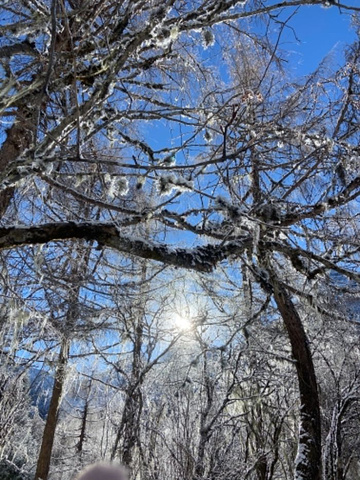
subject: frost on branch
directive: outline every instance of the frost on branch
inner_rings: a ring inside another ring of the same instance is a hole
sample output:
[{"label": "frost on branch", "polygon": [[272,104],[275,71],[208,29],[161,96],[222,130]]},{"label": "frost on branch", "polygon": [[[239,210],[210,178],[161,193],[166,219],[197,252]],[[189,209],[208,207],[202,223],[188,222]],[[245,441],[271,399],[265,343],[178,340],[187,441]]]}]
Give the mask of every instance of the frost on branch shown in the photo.
[{"label": "frost on branch", "polygon": [[212,31],[208,29],[202,31],[202,44],[205,50],[206,49],[214,45],[215,41],[215,37]]},{"label": "frost on branch", "polygon": [[226,216],[227,216],[232,220],[238,220],[241,218],[242,214],[241,210],[238,206],[234,205],[228,200],[222,196],[218,196],[215,200],[215,205],[218,210],[221,210],[225,212]]},{"label": "frost on branch", "polygon": [[109,174],[105,174],[104,178],[106,185],[108,189],[107,193],[110,198],[114,198],[117,196],[123,196],[127,194],[129,190],[129,186],[128,181],[125,177],[112,176]]},{"label": "frost on branch", "polygon": [[258,207],[257,206],[256,212],[257,216],[264,222],[268,224],[269,223],[279,223],[281,220],[281,211],[280,206],[270,202],[262,204]]},{"label": "frost on branch", "polygon": [[186,179],[182,175],[168,174],[164,174],[159,177],[157,185],[159,194],[162,195],[169,195],[174,190],[181,192],[192,191],[193,187],[193,182]]},{"label": "frost on branch", "polygon": [[309,461],[308,454],[309,448],[306,442],[311,442],[311,437],[304,431],[303,427],[300,427],[299,441],[297,454],[295,461],[295,480],[306,480],[308,477],[308,472],[310,469],[307,464]]},{"label": "frost on branch", "polygon": [[204,134],[204,137],[205,141],[209,143],[212,142],[213,138],[213,134],[210,130],[206,130]]},{"label": "frost on branch", "polygon": [[174,166],[176,164],[176,160],[175,155],[174,156],[173,154],[166,157],[161,161],[160,165],[167,166]]}]

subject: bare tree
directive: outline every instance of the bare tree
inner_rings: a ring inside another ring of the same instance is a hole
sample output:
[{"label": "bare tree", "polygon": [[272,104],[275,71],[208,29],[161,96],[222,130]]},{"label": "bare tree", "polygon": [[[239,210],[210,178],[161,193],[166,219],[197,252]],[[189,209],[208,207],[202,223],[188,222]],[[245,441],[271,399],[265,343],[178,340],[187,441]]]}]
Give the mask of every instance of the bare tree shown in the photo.
[{"label": "bare tree", "polygon": [[[0,49],[3,82],[1,112],[10,122],[0,154],[3,225],[0,229],[0,248],[23,252],[27,245],[79,240],[97,253],[105,250],[207,274],[213,272],[220,263],[230,272],[235,261],[236,273],[248,291],[248,311],[251,315],[252,290],[256,284],[271,314],[274,301],[287,330],[298,382],[300,404],[298,453],[294,469],[295,478],[320,480],[322,455],[320,398],[313,353],[298,301],[326,308],[311,292],[318,278],[336,272],[358,283],[358,196],[360,192],[359,162],[358,103],[359,42],[348,50],[346,65],[337,72],[324,72],[321,68],[304,81],[290,82],[279,68],[277,47],[243,31],[244,22],[261,16],[269,18],[281,8],[324,3],[311,0],[298,0],[265,6],[262,2],[224,1],[179,2],[105,1],[80,3],[54,0],[50,3],[40,0],[3,5],[5,20],[0,28],[4,35]],[[229,82],[221,74],[222,62],[211,62],[210,51],[215,42],[229,64]],[[139,370],[136,364],[141,352],[134,343],[134,374],[136,389],[128,392],[138,405]],[[202,448],[209,439],[204,429],[197,453],[196,476],[204,475]],[[163,226],[149,239],[134,234],[134,225]],[[149,198],[142,204],[127,196],[129,189]],[[241,63],[240,48],[256,52],[249,61]],[[85,215],[72,209],[80,201],[90,206]],[[206,377],[208,407],[212,405],[212,387]],[[130,425],[128,442],[133,446],[134,424]],[[355,12],[360,8],[344,4],[338,8]],[[260,475],[266,464],[261,460],[256,471]],[[230,32],[235,42],[227,43],[225,34]],[[63,202],[51,196],[55,188]],[[159,143],[155,137],[157,128],[163,138]],[[203,411],[203,427],[210,425]],[[144,132],[147,124],[153,130],[147,136]],[[158,125],[165,120],[166,130]]]}]

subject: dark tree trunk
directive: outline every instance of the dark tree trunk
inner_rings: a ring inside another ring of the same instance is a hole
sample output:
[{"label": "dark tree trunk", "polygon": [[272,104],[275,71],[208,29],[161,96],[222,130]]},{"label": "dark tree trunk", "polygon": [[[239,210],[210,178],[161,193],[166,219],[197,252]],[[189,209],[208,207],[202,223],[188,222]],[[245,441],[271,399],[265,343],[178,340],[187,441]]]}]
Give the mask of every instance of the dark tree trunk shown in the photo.
[{"label": "dark tree trunk", "polygon": [[90,379],[88,384],[85,401],[81,419],[81,426],[80,430],[79,441],[76,446],[78,452],[80,457],[81,458],[83,451],[84,444],[86,437],[86,431],[88,415],[89,409],[90,395],[92,383],[92,380]]},{"label": "dark tree trunk", "polygon": [[[6,138],[0,150],[0,171],[2,175],[7,168],[7,167],[19,157],[30,145],[33,138],[34,129],[33,116],[33,112],[25,107],[18,108],[18,110],[15,122],[6,132]],[[4,216],[8,207],[14,192],[14,188],[12,186],[0,191],[0,218]]]},{"label": "dark tree trunk", "polygon": [[296,366],[300,397],[300,419],[298,449],[295,467],[294,478],[297,480],[320,480],[322,468],[321,441],[321,421],[319,400],[317,383],[313,361],[306,333],[299,315],[289,295],[283,286],[279,283],[274,274],[272,274],[270,281],[273,287],[274,297],[284,322],[290,340],[293,358],[296,360]]},{"label": "dark tree trunk", "polygon": [[141,351],[143,340],[143,325],[142,314],[139,314],[136,320],[135,337],[133,347],[133,353],[132,376],[130,384],[127,389],[124,408],[120,424],[111,454],[111,460],[114,460],[117,455],[121,463],[131,468],[133,461],[135,447],[139,445],[140,427],[140,419],[142,411],[142,394],[141,389],[143,381],[141,370]]},{"label": "dark tree trunk", "polygon": [[54,384],[48,414],[46,420],[41,446],[36,469],[35,480],[47,480],[49,472],[51,459],[51,455],[55,436],[55,432],[57,424],[58,415],[58,411],[61,399],[65,377],[67,361],[68,361],[69,347],[68,342],[65,340],[62,344],[59,356],[59,359],[56,371]]}]

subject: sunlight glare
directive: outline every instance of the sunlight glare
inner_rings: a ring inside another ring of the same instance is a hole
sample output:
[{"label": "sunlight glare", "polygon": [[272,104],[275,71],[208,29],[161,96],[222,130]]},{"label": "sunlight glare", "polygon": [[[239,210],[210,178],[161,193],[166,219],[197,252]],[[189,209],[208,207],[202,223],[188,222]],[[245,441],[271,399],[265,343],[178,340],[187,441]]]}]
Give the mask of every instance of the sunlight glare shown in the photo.
[{"label": "sunlight glare", "polygon": [[186,315],[183,315],[176,313],[175,312],[174,317],[175,324],[179,329],[184,330],[189,330],[192,326],[192,322],[190,317]]}]

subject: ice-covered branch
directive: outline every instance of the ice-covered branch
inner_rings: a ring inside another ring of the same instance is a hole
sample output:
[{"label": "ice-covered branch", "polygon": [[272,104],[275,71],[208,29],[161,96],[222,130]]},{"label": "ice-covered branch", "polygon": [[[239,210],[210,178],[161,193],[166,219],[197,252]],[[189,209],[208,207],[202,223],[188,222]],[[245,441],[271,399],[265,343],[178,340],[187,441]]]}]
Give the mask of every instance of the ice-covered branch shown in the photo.
[{"label": "ice-covered branch", "polygon": [[183,248],[174,248],[168,245],[150,242],[138,237],[133,237],[121,234],[118,228],[111,223],[95,223],[87,222],[81,223],[66,222],[62,223],[50,223],[28,227],[16,226],[0,228],[0,249],[9,249],[19,246],[35,244],[44,244],[54,241],[64,241],[72,239],[83,239],[87,241],[96,241],[99,245],[111,248],[115,250],[141,258],[158,261],[171,266],[204,272],[211,272],[218,263],[230,256],[239,255],[251,244],[251,237],[243,237],[236,241],[220,245],[208,244],[189,249]]}]

